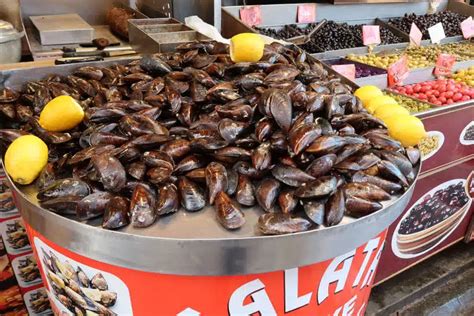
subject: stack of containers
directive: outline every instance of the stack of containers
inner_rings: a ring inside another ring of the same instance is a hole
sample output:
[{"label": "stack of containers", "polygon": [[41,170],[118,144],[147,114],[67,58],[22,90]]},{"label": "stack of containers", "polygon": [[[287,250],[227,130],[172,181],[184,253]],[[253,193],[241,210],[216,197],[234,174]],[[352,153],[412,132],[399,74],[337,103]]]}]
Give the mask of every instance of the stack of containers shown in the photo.
[{"label": "stack of containers", "polygon": [[43,315],[51,313],[48,298],[44,289],[39,269],[32,251],[28,237],[19,213],[14,203],[12,194],[7,184],[4,171],[0,167],[0,232],[2,241],[0,251],[0,315]]}]

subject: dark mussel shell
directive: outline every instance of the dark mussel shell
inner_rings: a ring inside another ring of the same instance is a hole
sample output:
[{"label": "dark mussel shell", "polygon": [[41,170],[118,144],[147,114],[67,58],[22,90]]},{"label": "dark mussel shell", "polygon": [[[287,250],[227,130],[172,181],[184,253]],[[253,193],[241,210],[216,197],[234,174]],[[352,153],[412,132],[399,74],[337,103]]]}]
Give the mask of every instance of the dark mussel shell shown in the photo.
[{"label": "dark mussel shell", "polygon": [[338,157],[334,154],[329,154],[322,156],[312,161],[308,167],[306,169],[306,173],[307,173],[315,178],[317,178],[326,175],[332,168],[337,160]]},{"label": "dark mussel shell", "polygon": [[276,179],[285,184],[294,187],[298,187],[302,185],[307,182],[314,180],[315,178],[298,168],[285,165],[276,165],[272,170],[272,174]]},{"label": "dark mussel shell", "polygon": [[271,212],[273,208],[278,196],[280,192],[280,186],[281,186],[280,182],[274,179],[270,178],[266,178],[260,182],[255,191],[256,199],[259,205],[267,212]]},{"label": "dark mussel shell", "polygon": [[46,200],[40,201],[40,205],[44,208],[51,210],[54,212],[65,215],[76,215],[76,208],[78,204],[81,200],[81,196],[71,195],[66,195],[53,198],[49,198]]},{"label": "dark mussel shell", "polygon": [[270,143],[262,143],[255,149],[254,150],[251,156],[252,163],[255,169],[259,171],[268,169],[271,165],[272,159],[271,151],[271,147]]},{"label": "dark mussel shell", "polygon": [[333,226],[339,224],[342,220],[344,216],[345,210],[345,196],[343,190],[339,189],[331,196],[326,204],[325,215],[325,226]]},{"label": "dark mussel shell", "polygon": [[367,183],[363,183],[351,182],[353,183],[348,183],[343,186],[344,193],[348,196],[352,196],[364,199],[371,201],[378,201],[389,200],[391,196],[385,191],[373,184]]},{"label": "dark mussel shell", "polygon": [[323,225],[325,222],[325,201],[304,201],[303,204],[304,211],[306,215],[311,221],[317,225]]},{"label": "dark mussel shell", "polygon": [[119,196],[114,196],[107,205],[105,211],[103,218],[102,227],[108,229],[118,229],[123,227],[129,225],[130,221],[129,206],[129,202],[126,198]]},{"label": "dark mussel shell", "polygon": [[143,180],[145,176],[147,168],[145,163],[140,161],[138,161],[136,162],[130,163],[127,167],[127,173],[133,178],[137,180]]},{"label": "dark mussel shell", "polygon": [[126,182],[126,172],[123,166],[119,160],[115,157],[103,154],[92,157],[92,161],[95,169],[99,175],[100,181],[103,185],[106,190],[113,192],[118,192],[125,186]]},{"label": "dark mussel shell", "polygon": [[268,213],[260,216],[258,222],[258,227],[261,233],[268,235],[275,235],[293,233],[299,232],[306,231],[311,227],[311,223],[307,220],[303,218],[297,217],[290,214],[278,213]]},{"label": "dark mussel shell", "polygon": [[358,217],[370,214],[376,211],[381,209],[383,207],[381,203],[374,201],[370,201],[360,198],[353,196],[347,196],[345,203],[346,210],[346,214],[353,217]]},{"label": "dark mussel shell", "polygon": [[231,230],[237,229],[241,227],[245,224],[245,218],[242,212],[225,192],[221,191],[217,193],[215,200],[215,206],[217,219],[220,224],[225,228]]},{"label": "dark mussel shell", "polygon": [[95,192],[85,197],[77,203],[76,211],[77,217],[81,220],[88,220],[103,215],[105,211],[106,207],[114,195],[108,192]]},{"label": "dark mussel shell", "polygon": [[255,190],[254,186],[248,177],[244,175],[238,175],[238,184],[236,192],[236,199],[239,204],[246,206],[252,206],[256,204]]},{"label": "dark mussel shell", "polygon": [[209,194],[209,205],[213,205],[216,197],[219,192],[226,192],[228,185],[228,180],[227,171],[225,167],[221,164],[216,162],[211,162],[206,168],[205,175],[206,173],[206,184],[208,188]]},{"label": "dark mussel shell", "polygon": [[286,189],[288,190],[284,190],[279,194],[278,199],[278,204],[283,214],[284,213],[294,213],[297,208],[298,204],[298,200],[294,195],[294,190],[290,190]]},{"label": "dark mussel shell", "polygon": [[393,194],[400,191],[402,187],[400,184],[383,179],[379,177],[367,174],[363,172],[357,172],[352,176],[352,180],[353,182],[362,183],[369,183],[375,185],[379,187],[385,191],[390,194]]},{"label": "dark mussel shell", "polygon": [[71,178],[64,179],[58,180],[51,185],[38,192],[37,196],[38,200],[42,201],[54,198],[62,197],[67,196],[75,196],[81,198],[85,197],[91,193],[91,188],[86,182],[79,180]]},{"label": "dark mussel shell", "polygon": [[306,183],[299,187],[295,191],[295,196],[302,198],[319,198],[327,196],[332,194],[337,188],[337,178],[333,176],[324,176],[312,181]]},{"label": "dark mussel shell", "polygon": [[236,193],[238,184],[239,175],[235,170],[231,169],[227,169],[227,187],[226,192],[229,196],[233,196]]},{"label": "dark mussel shell", "polygon": [[160,186],[157,191],[158,195],[156,201],[156,213],[160,216],[172,213],[177,212],[179,208],[179,199],[177,187],[173,184],[169,183],[170,184],[165,184]]},{"label": "dark mussel shell", "polygon": [[190,180],[185,177],[180,177],[178,180],[178,187],[180,198],[181,204],[185,210],[192,212],[198,211],[202,209],[206,205],[206,201],[205,197],[204,192],[199,186]]},{"label": "dark mussel shell", "polygon": [[130,203],[131,222],[133,227],[147,227],[151,225],[156,221],[157,215],[155,206],[156,202],[156,198],[154,193],[146,187],[140,184],[138,184],[134,189]]}]

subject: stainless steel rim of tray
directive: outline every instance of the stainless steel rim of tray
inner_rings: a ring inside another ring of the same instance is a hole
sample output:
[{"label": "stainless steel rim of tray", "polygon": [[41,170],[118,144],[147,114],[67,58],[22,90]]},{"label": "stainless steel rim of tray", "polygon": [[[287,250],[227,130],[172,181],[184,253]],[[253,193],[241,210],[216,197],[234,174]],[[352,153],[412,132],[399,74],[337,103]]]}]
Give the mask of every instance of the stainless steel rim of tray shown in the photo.
[{"label": "stainless steel rim of tray", "polygon": [[[147,229],[135,229],[130,226],[123,231],[110,231],[58,215],[42,208],[38,205],[35,198],[36,190],[33,186],[19,188],[8,178],[17,197],[18,207],[25,221],[35,230],[52,242],[59,246],[94,260],[131,269],[158,273],[178,275],[239,275],[269,272],[308,265],[330,259],[348,252],[360,246],[383,231],[400,215],[407,205],[414,191],[415,181],[404,194],[389,201],[383,209],[360,219],[345,218],[341,224],[331,227],[325,227],[301,233],[275,236],[256,236],[254,231],[257,217],[264,212],[257,208],[249,209],[245,211],[248,220],[246,229],[239,232],[229,232],[220,227],[215,219],[212,208],[196,213],[194,218],[186,220],[189,214],[182,210],[170,217],[167,223],[160,223],[160,218],[156,224]],[[215,231],[213,238],[203,238],[200,233],[214,227]],[[193,231],[185,230],[198,222]],[[417,165],[416,173],[418,178],[421,165]],[[174,226],[176,230],[172,232]]]}]

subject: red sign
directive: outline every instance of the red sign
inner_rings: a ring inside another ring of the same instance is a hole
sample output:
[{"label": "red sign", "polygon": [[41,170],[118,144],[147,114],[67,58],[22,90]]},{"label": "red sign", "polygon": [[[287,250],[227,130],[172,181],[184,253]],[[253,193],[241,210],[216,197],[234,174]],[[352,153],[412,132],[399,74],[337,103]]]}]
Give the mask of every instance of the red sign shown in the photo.
[{"label": "red sign", "polygon": [[353,64],[346,64],[342,65],[332,65],[332,68],[339,73],[344,76],[348,79],[354,81],[355,79],[355,71],[356,73],[355,65]]},{"label": "red sign", "polygon": [[461,23],[461,28],[463,35],[465,39],[469,39],[474,36],[474,21],[471,15],[470,17],[469,17]]},{"label": "red sign", "polygon": [[392,87],[396,85],[402,85],[403,80],[405,80],[408,76],[409,72],[408,63],[408,58],[406,55],[402,55],[402,57],[396,62],[390,65],[388,69],[387,68],[388,82],[388,87]]},{"label": "red sign", "polygon": [[245,6],[240,9],[240,18],[243,22],[249,26],[257,26],[261,24],[262,23],[261,12],[261,7],[259,6]]},{"label": "red sign", "polygon": [[100,262],[72,252],[47,240],[27,225],[28,232],[31,238],[46,288],[49,292],[53,310],[59,315],[67,309],[56,296],[51,285],[50,279],[45,277],[46,273],[51,274],[50,267],[46,265],[48,257],[53,256],[61,262],[67,262],[69,266],[76,270],[82,270],[89,279],[100,273],[108,285],[108,290],[117,294],[116,302],[109,309],[119,315],[293,315],[364,315],[378,263],[386,236],[386,230],[358,248],[332,259],[307,266],[260,274],[228,276],[189,276],[169,275],[133,270]]},{"label": "red sign", "polygon": [[316,4],[301,4],[303,5],[298,5],[297,14],[298,15],[297,20],[298,23],[314,23],[316,20]]},{"label": "red sign", "polygon": [[442,53],[438,56],[434,70],[434,75],[437,76],[447,76],[451,74],[452,70],[453,67],[456,61],[456,57],[452,55]]},{"label": "red sign", "polygon": [[375,45],[380,44],[381,41],[380,36],[380,26],[378,25],[364,25],[363,27],[362,25],[362,30],[363,44],[366,46],[371,45]]},{"label": "red sign", "polygon": [[415,23],[412,23],[409,36],[410,38],[410,43],[416,45],[416,46],[420,46],[422,38],[422,33]]}]

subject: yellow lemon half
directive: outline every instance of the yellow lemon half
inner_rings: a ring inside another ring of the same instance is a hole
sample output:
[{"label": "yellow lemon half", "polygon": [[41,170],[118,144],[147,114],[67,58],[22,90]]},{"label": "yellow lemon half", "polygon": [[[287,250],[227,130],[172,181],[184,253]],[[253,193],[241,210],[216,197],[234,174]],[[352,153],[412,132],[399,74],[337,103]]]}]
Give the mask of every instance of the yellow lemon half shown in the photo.
[{"label": "yellow lemon half", "polygon": [[48,147],[41,139],[33,135],[25,135],[19,137],[13,141],[7,149],[4,162],[6,171],[12,178],[16,182],[20,184],[25,185],[32,183],[38,176],[47,163],[48,159]]},{"label": "yellow lemon half", "polygon": [[407,147],[412,146],[418,145],[422,139],[426,136],[426,132],[423,124],[421,120],[415,116],[407,115],[393,115],[385,120],[390,136],[395,139],[401,142],[403,146]]},{"label": "yellow lemon half", "polygon": [[264,52],[264,42],[262,38],[259,34],[249,33],[242,33],[232,37],[230,41],[230,56],[233,62],[255,62],[259,61],[262,57]]},{"label": "yellow lemon half", "polygon": [[388,105],[398,105],[397,101],[393,98],[389,96],[383,95],[372,98],[365,107],[369,113],[373,114],[379,106]]},{"label": "yellow lemon half", "polygon": [[84,117],[84,111],[78,102],[70,96],[64,95],[63,96],[59,96],[48,102],[41,112],[39,120],[40,125],[45,129],[49,131],[59,132],[69,130],[81,123]]},{"label": "yellow lemon half", "polygon": [[382,91],[377,87],[372,85],[369,85],[361,87],[355,91],[354,95],[358,97],[362,102],[365,107],[371,99],[375,97],[383,95]]},{"label": "yellow lemon half", "polygon": [[410,115],[409,111],[405,108],[397,104],[386,104],[378,107],[376,109],[373,115],[378,118],[384,121],[391,116],[396,115]]}]

